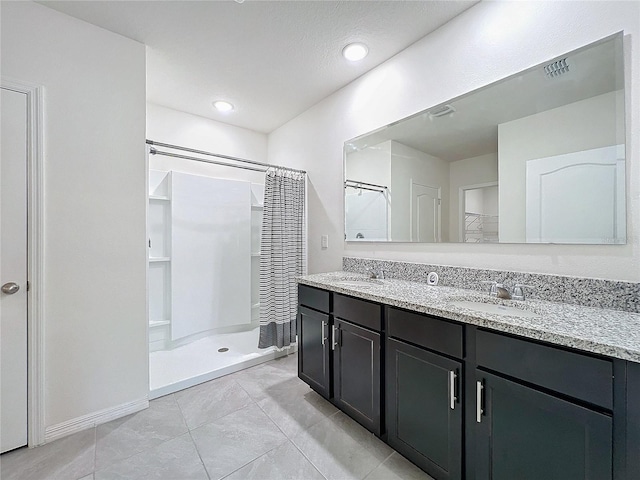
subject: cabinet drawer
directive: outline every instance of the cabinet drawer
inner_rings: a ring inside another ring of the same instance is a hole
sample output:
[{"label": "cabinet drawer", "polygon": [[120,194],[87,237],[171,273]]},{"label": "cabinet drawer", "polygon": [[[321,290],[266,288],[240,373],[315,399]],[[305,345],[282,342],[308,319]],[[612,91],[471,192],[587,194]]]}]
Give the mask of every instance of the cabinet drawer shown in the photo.
[{"label": "cabinet drawer", "polygon": [[387,330],[389,336],[399,339],[439,352],[459,358],[463,358],[463,326],[427,315],[409,312],[389,307],[388,311]]},{"label": "cabinet drawer", "polygon": [[382,310],[382,306],[374,303],[334,293],[333,304],[333,313],[335,317],[350,321],[354,323],[376,331],[382,331],[382,325],[381,316]]},{"label": "cabinet drawer", "polygon": [[519,379],[611,410],[613,406],[613,365],[611,361],[593,357],[530,341],[517,339],[494,333],[478,330],[476,340],[477,344],[477,364],[481,366]]},{"label": "cabinet drawer", "polygon": [[300,305],[304,305],[313,309],[327,313],[330,311],[330,293],[327,291],[303,285],[298,285],[298,301]]}]

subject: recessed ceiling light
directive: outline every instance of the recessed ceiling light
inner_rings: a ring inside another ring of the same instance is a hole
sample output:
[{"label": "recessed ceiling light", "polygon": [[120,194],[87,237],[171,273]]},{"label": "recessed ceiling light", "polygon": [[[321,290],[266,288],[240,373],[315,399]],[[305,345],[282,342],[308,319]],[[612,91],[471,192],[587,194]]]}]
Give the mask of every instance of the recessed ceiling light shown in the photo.
[{"label": "recessed ceiling light", "polygon": [[218,111],[223,112],[228,112],[233,110],[234,108],[233,104],[229,102],[225,101],[216,101],[212,103],[214,104],[213,105]]},{"label": "recessed ceiling light", "polygon": [[362,59],[367,56],[368,52],[368,48],[365,44],[361,43],[352,43],[346,46],[345,46],[342,52],[343,56],[348,60],[353,61],[358,61]]}]

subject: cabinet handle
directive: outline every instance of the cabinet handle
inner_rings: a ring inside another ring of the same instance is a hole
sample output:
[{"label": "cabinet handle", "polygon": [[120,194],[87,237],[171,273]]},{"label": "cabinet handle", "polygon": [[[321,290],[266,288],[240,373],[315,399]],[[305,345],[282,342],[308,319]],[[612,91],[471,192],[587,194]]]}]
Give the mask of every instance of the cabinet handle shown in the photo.
[{"label": "cabinet handle", "polygon": [[326,338],[325,335],[325,329],[326,323],[323,319],[323,321],[321,321],[321,343],[324,347]]},{"label": "cabinet handle", "polygon": [[476,419],[477,423],[481,423],[484,411],[482,407],[482,402],[483,386],[482,381],[477,381],[476,386],[476,413]]},{"label": "cabinet handle", "polygon": [[452,371],[449,372],[449,386],[450,402],[450,406],[451,410],[455,410],[455,404],[457,400],[457,398],[455,394],[456,386],[456,381],[457,377],[456,372],[452,370]]},{"label": "cabinet handle", "polygon": [[332,350],[335,350],[336,345],[336,331],[337,329],[335,325],[333,325],[332,328]]}]

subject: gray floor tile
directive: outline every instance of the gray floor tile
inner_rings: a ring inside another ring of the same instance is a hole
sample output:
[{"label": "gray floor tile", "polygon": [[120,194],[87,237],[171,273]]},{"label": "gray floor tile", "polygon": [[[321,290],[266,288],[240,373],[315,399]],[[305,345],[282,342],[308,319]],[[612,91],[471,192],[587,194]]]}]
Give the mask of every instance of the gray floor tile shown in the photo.
[{"label": "gray floor tile", "polygon": [[232,479],[287,480],[355,479],[378,480],[433,480],[423,472],[314,392],[297,377],[297,354],[286,357],[153,401],[147,410],[56,441],[38,448],[17,450],[0,456],[0,479],[7,480],[63,479],[68,480],[112,480],[131,479],[208,480],[206,466],[214,479],[227,475]]},{"label": "gray floor tile", "polygon": [[152,479],[161,480],[207,480],[208,477],[189,433],[186,433],[147,451],[138,454],[109,466],[104,469],[95,472],[95,480],[148,480]]},{"label": "gray floor tile", "polygon": [[324,478],[289,440],[286,443],[267,453],[225,478],[225,480],[324,480]]},{"label": "gray floor tile", "polygon": [[5,480],[36,480],[45,479],[49,480],[59,479],[63,480],[78,479],[94,471],[95,440],[95,429],[92,428],[36,448],[24,448],[3,454],[0,460],[0,479]]},{"label": "gray floor tile", "polygon": [[257,405],[251,405],[192,431],[191,434],[209,474],[212,479],[219,479],[232,472],[285,442],[287,438],[278,428],[262,411]]},{"label": "gray floor tile", "polygon": [[354,479],[361,480],[372,471],[394,451],[361,426],[341,412],[339,412],[293,437],[292,441],[313,464],[326,478],[340,480]]},{"label": "gray floor tile", "polygon": [[285,369],[272,367],[270,362],[265,364],[241,371],[233,376],[236,380],[254,400],[259,401],[271,395],[270,392],[286,390],[293,384],[298,383],[302,384],[305,383],[298,379],[296,374]]},{"label": "gray floor tile", "polygon": [[337,408],[323,398],[304,383],[295,381],[290,387],[283,390],[269,391],[267,396],[257,403],[263,410],[280,428],[290,438],[337,412]]},{"label": "gray floor tile", "polygon": [[388,458],[367,476],[365,480],[435,480],[401,455],[394,451]]},{"label": "gray floor tile", "polygon": [[286,356],[277,358],[275,360],[271,361],[265,364],[273,368],[277,368],[288,372],[297,376],[298,362],[298,358],[297,354],[291,354]]},{"label": "gray floor tile", "polygon": [[96,433],[96,471],[116,462],[152,448],[187,432],[188,430],[179,407],[173,395],[169,395],[150,402],[149,408],[135,414],[98,426]]},{"label": "gray floor tile", "polygon": [[176,399],[189,429],[193,429],[199,426],[217,419],[253,403],[246,391],[234,380],[234,376],[225,376],[176,393]]}]

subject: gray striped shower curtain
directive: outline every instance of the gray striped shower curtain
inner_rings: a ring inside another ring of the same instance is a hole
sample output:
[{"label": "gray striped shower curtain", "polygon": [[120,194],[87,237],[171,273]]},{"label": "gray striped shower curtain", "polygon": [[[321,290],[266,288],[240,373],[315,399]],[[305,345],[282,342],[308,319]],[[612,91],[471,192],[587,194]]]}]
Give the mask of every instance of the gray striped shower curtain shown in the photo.
[{"label": "gray striped shower curtain", "polygon": [[297,289],[296,277],[303,274],[305,174],[277,168],[269,168],[266,173],[260,252],[260,325],[259,348],[275,347],[281,349],[296,341]]}]

